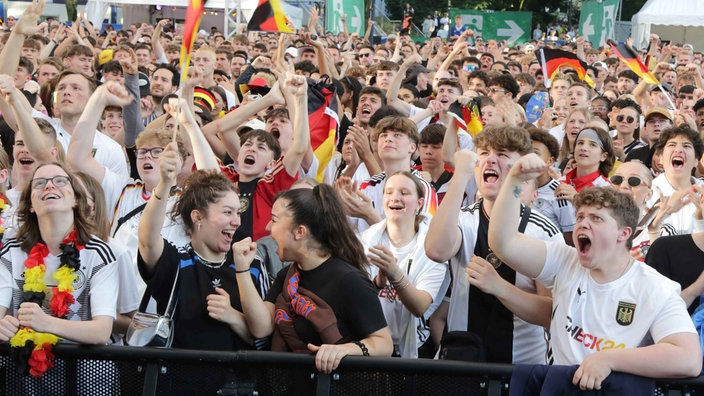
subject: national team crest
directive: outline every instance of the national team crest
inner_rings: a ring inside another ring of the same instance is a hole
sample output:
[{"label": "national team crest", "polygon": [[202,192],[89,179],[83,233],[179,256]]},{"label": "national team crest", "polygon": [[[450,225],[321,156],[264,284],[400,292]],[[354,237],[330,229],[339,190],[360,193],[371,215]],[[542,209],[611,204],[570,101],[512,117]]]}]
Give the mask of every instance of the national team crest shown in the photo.
[{"label": "national team crest", "polygon": [[617,309],[616,318],[617,323],[622,326],[626,326],[630,325],[633,321],[635,311],[636,307],[636,304],[622,301],[619,301]]}]

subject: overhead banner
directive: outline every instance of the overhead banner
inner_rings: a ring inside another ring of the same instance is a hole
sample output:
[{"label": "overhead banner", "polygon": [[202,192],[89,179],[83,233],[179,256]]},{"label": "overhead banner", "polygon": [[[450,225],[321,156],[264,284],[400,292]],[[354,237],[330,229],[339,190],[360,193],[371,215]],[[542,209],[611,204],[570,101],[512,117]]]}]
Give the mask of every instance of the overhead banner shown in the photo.
[{"label": "overhead banner", "polygon": [[475,35],[480,35],[485,40],[506,40],[509,45],[526,42],[530,40],[530,36],[532,16],[531,12],[510,11],[506,12],[451,9],[451,22],[454,26],[454,18],[458,15],[462,17],[462,23],[475,31]]},{"label": "overhead banner", "polygon": [[361,37],[364,37],[366,21],[364,14],[364,0],[335,0],[328,0],[327,7],[328,25],[328,30],[335,34],[343,31],[342,18],[342,14],[346,15],[346,23],[349,34],[356,33]]},{"label": "overhead banner", "polygon": [[579,28],[579,34],[586,37],[587,40],[591,42],[594,47],[600,47],[605,45],[607,40],[614,38],[614,26],[618,10],[619,0],[604,0],[600,1],[583,1],[580,17]]}]

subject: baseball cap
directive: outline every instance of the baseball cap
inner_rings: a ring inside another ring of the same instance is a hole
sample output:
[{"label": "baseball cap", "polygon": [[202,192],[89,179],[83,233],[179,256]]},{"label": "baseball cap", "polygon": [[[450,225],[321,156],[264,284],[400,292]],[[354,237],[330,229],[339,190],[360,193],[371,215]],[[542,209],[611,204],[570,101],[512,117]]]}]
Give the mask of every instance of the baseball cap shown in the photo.
[{"label": "baseball cap", "polygon": [[150,96],[150,87],[149,78],[145,73],[139,72],[138,75],[138,84],[140,92],[140,97],[143,97]]},{"label": "baseball cap", "polygon": [[668,119],[668,120],[673,121],[673,119],[672,115],[669,110],[666,109],[661,107],[652,107],[646,114],[644,118],[646,122],[655,115],[660,115]]}]

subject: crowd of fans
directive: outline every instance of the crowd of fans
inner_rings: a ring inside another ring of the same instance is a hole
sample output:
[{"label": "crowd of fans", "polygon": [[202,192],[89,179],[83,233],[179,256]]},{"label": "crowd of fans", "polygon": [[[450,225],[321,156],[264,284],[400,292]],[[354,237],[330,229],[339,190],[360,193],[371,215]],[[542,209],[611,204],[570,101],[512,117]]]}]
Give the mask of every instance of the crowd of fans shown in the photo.
[{"label": "crowd of fans", "polygon": [[[181,85],[179,58],[183,35],[169,20],[125,26],[123,30],[95,27],[81,18],[69,25],[41,18],[43,1],[34,1],[2,34],[0,60],[0,179],[4,202],[0,278],[0,340],[7,341],[24,326],[78,343],[118,345],[137,309],[163,312],[175,281],[178,287],[173,347],[221,350],[258,349],[315,353],[318,369],[330,373],[346,355],[443,358],[443,337],[454,332],[470,332],[488,362],[579,365],[572,381],[584,389],[598,388],[612,370],[652,377],[696,376],[701,371],[702,355],[692,318],[704,289],[703,143],[704,113],[702,54],[687,44],[662,44],[654,34],[649,49],[640,53],[663,85],[651,86],[608,51],[578,37],[564,47],[584,59],[593,87],[568,66],[547,82],[535,51],[556,44],[540,38],[513,46],[480,37],[460,24],[446,35],[414,43],[407,35],[391,35],[384,44],[371,44],[368,37],[319,31],[315,10],[308,25],[292,34],[245,32],[227,38],[215,29],[197,37],[188,74]],[[329,162],[316,154],[311,141],[310,96],[320,80],[335,90],[338,145]],[[73,298],[66,312],[57,315],[49,288],[56,287],[68,254],[80,263],[73,270]],[[31,262],[42,261],[44,295],[26,297]],[[477,105],[478,113],[459,121],[455,109]],[[538,94],[549,98],[542,107],[531,100]]]}]

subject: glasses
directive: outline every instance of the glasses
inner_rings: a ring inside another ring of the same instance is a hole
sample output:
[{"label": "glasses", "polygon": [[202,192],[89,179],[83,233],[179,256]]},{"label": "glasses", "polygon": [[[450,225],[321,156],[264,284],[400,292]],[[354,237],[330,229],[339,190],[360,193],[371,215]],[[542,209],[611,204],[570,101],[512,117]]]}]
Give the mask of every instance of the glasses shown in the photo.
[{"label": "glasses", "polygon": [[489,88],[488,91],[495,94],[496,93],[505,93],[508,91],[502,88],[498,88],[492,87],[493,88]]},{"label": "glasses", "polygon": [[148,152],[153,159],[158,159],[161,154],[163,153],[164,149],[163,147],[154,147],[148,149],[144,148],[136,150],[136,158],[139,159],[145,159]]},{"label": "glasses", "polygon": [[606,106],[592,106],[592,110],[601,111],[607,111],[608,109],[608,107]]},{"label": "glasses", "polygon": [[647,119],[646,124],[652,125],[661,124],[665,124],[671,121],[665,118],[652,118],[648,120]]},{"label": "glasses", "polygon": [[458,82],[458,78],[452,77],[445,77],[437,79],[438,82],[448,82],[446,81],[453,82]]},{"label": "glasses", "polygon": [[372,53],[359,53],[359,56],[362,57],[368,57],[372,55]]},{"label": "glasses", "polygon": [[59,188],[66,187],[70,182],[70,178],[67,176],[59,175],[49,178],[35,178],[31,180],[31,188],[35,190],[43,190],[46,186],[50,180],[54,186]]},{"label": "glasses", "polygon": [[627,116],[619,115],[616,118],[617,122],[623,122],[625,118],[626,122],[626,123],[630,124],[634,122],[635,120],[635,118],[631,116]]},{"label": "glasses", "polygon": [[624,179],[626,180],[629,186],[633,187],[637,187],[643,184],[644,184],[640,178],[636,176],[631,176],[626,179],[622,176],[618,175],[615,175],[610,178],[611,183],[615,186],[619,186],[623,183]]}]

